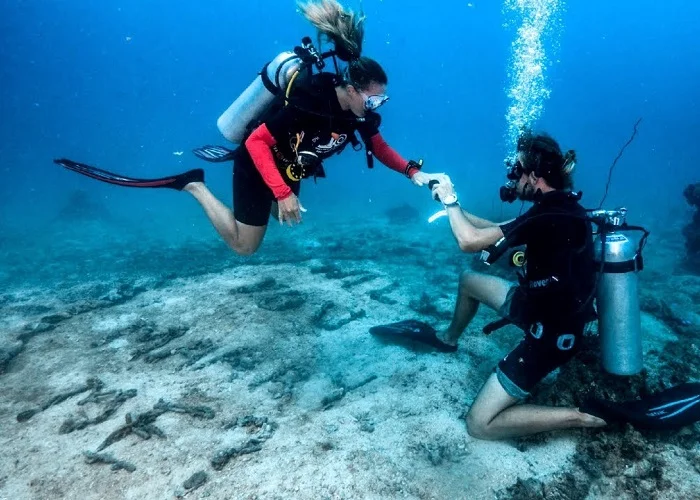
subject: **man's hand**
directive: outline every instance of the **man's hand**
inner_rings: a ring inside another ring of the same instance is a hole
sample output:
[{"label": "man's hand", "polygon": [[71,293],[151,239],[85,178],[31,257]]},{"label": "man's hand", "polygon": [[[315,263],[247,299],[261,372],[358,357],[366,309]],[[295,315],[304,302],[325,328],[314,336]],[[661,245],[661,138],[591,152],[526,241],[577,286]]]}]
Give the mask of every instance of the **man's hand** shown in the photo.
[{"label": "man's hand", "polygon": [[436,177],[445,174],[434,174],[418,171],[411,178],[411,180],[416,186],[421,187],[428,184],[432,180],[436,180]]},{"label": "man's hand", "polygon": [[295,223],[301,223],[301,212],[305,212],[305,210],[301,205],[296,195],[292,193],[290,196],[278,201],[278,209],[280,226],[286,222],[290,227]]},{"label": "man's hand", "polygon": [[433,199],[441,200],[450,195],[455,195],[454,185],[452,184],[451,180],[447,175],[443,174],[435,174],[431,180],[436,180],[438,183],[433,186],[432,193]]}]

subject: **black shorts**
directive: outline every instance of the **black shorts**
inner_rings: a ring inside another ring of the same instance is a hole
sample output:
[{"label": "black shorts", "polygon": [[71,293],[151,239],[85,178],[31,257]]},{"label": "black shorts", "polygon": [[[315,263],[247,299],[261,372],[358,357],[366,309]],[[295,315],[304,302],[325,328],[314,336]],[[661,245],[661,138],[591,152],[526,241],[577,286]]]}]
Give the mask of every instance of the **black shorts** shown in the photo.
[{"label": "black shorts", "polygon": [[[236,152],[233,168],[233,210],[235,219],[242,223],[253,226],[266,226],[270,216],[272,205],[276,200],[271,190],[265,183],[261,175],[244,147],[240,147]],[[300,182],[286,181],[296,196],[299,194]]]},{"label": "black shorts", "polygon": [[519,399],[527,397],[536,384],[551,372],[574,357],[579,349],[586,323],[576,322],[566,325],[561,322],[533,322],[527,319],[528,304],[526,296],[520,287],[514,286],[508,293],[506,301],[499,312],[525,331],[523,339],[514,350],[499,362],[496,372],[499,381],[509,395]]}]

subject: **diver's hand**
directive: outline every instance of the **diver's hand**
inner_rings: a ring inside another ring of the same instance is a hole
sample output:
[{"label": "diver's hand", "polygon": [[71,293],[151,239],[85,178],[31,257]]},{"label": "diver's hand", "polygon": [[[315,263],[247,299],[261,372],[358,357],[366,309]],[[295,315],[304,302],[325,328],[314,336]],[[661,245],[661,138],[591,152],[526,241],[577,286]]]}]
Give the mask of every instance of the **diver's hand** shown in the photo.
[{"label": "diver's hand", "polygon": [[436,176],[444,174],[434,174],[418,171],[410,178],[414,185],[421,187],[428,184],[432,180],[436,180]]},{"label": "diver's hand", "polygon": [[440,200],[444,199],[451,195],[455,195],[454,185],[452,184],[451,180],[447,175],[443,174],[435,174],[434,178],[430,180],[435,180],[438,182],[433,187],[431,191],[433,199]]},{"label": "diver's hand", "polygon": [[278,200],[278,209],[280,226],[286,222],[290,227],[295,223],[301,223],[301,212],[306,210],[300,204],[297,196],[293,193],[289,196],[281,200]]}]

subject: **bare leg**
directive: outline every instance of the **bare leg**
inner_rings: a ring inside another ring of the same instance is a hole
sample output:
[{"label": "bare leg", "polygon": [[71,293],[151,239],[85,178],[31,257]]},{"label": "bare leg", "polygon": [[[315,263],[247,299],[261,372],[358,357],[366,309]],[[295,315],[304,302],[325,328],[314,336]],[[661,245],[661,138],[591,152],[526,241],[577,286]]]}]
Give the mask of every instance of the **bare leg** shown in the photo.
[{"label": "bare leg", "polygon": [[548,431],[579,427],[600,427],[606,425],[605,421],[597,417],[581,412],[575,408],[560,408],[531,405],[516,405],[518,399],[514,398],[507,393],[498,380],[496,374],[492,374],[481,389],[467,415],[467,431],[473,437],[480,439],[495,440],[523,436]]},{"label": "bare leg", "polygon": [[242,223],[236,220],[232,211],[216,198],[202,182],[193,182],[186,185],[184,190],[193,195],[203,208],[207,216],[216,230],[232,250],[241,255],[251,255],[258,249],[264,237],[267,226],[253,226]]},{"label": "bare leg", "polygon": [[465,271],[460,276],[458,296],[452,321],[446,331],[438,332],[437,337],[448,345],[456,345],[459,337],[474,317],[478,309],[480,302],[494,310],[499,310],[506,300],[507,294],[513,283],[498,277]]}]

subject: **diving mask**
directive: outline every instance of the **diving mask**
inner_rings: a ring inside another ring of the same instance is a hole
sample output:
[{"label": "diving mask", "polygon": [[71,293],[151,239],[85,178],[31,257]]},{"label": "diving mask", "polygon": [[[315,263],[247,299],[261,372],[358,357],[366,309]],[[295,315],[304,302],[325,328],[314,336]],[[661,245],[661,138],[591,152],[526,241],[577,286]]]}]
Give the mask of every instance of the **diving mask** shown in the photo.
[{"label": "diving mask", "polygon": [[506,176],[508,180],[500,189],[500,198],[503,202],[512,203],[518,198],[517,189],[517,185],[523,173],[525,173],[525,169],[518,158],[514,161],[510,160],[506,162],[507,171]]},{"label": "diving mask", "polygon": [[384,94],[378,95],[368,95],[361,91],[360,93],[364,100],[364,106],[365,110],[369,111],[373,111],[377,109],[384,104],[389,100],[389,96]]}]

